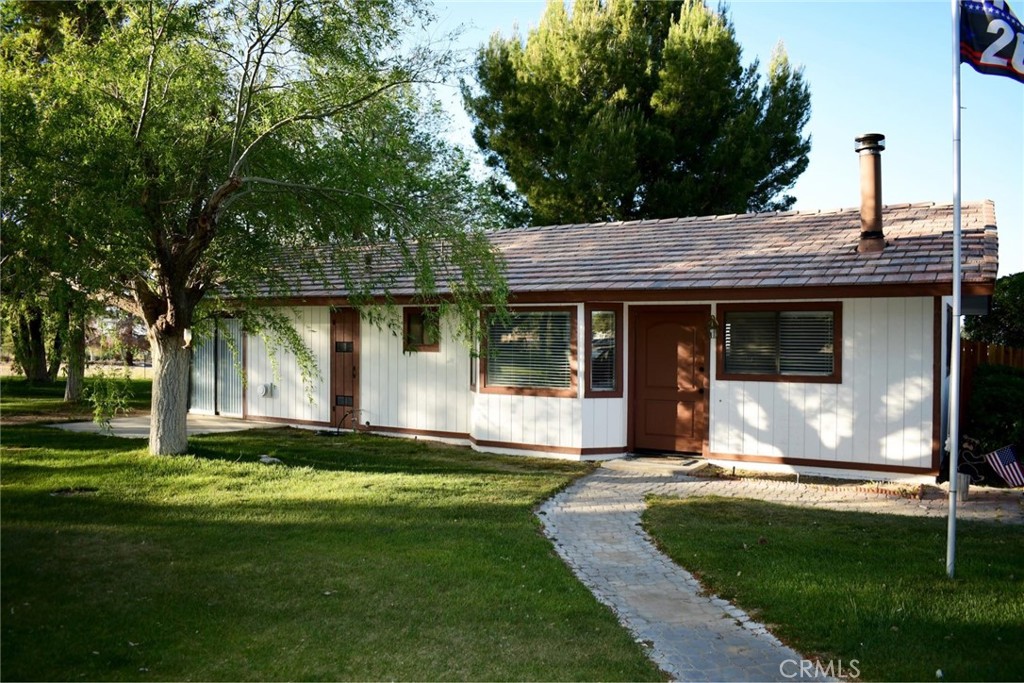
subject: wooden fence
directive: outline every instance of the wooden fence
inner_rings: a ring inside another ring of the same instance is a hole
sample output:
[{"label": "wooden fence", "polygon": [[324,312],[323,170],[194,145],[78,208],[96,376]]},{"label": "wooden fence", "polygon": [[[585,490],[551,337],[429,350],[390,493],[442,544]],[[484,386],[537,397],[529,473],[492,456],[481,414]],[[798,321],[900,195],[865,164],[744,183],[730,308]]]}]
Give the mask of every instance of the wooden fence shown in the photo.
[{"label": "wooden fence", "polygon": [[969,404],[973,387],[976,369],[981,365],[1002,365],[1024,369],[1024,348],[1018,348],[1008,347],[964,340],[961,344],[961,391],[960,414],[962,423],[966,414],[966,408]]}]

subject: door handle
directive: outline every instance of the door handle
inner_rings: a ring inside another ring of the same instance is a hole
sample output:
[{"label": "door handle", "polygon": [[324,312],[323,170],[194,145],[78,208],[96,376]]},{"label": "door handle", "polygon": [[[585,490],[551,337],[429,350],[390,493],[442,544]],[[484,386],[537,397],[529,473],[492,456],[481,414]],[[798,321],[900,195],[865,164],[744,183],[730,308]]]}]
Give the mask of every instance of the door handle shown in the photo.
[{"label": "door handle", "polygon": [[356,377],[356,371],[357,373],[356,367],[353,367],[352,370],[352,378],[355,379]]},{"label": "door handle", "polygon": [[702,388],[699,388],[698,392],[700,395],[704,395],[705,393],[705,388],[701,387]]}]

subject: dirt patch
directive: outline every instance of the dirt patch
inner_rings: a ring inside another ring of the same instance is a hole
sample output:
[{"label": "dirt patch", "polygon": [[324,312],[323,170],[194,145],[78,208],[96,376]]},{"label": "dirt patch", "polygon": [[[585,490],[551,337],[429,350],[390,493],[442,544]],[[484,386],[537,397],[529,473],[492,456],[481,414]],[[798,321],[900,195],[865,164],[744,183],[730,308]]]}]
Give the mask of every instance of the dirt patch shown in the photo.
[{"label": "dirt patch", "polygon": [[68,497],[80,495],[89,495],[98,493],[99,489],[92,487],[66,487],[51,492],[50,495],[57,497]]}]

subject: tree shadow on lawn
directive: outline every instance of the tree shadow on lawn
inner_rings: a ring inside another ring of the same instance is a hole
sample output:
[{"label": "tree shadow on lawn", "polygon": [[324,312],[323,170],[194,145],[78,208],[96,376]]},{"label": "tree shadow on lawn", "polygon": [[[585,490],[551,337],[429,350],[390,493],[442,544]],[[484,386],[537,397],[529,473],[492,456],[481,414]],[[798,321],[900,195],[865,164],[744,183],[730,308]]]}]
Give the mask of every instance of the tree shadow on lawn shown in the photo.
[{"label": "tree shadow on lawn", "polygon": [[[438,474],[412,485],[390,471],[298,468],[222,462],[227,458],[152,458],[128,447],[112,452],[96,447],[114,442],[92,434],[61,444],[63,453],[17,453],[10,473],[5,465],[2,549],[3,679],[346,679],[552,679],[569,670],[586,679],[649,678],[654,670],[608,611],[600,607],[556,557],[530,512],[530,499],[566,478],[550,472],[546,483],[530,475],[481,472],[469,462],[432,471],[412,469],[411,474]],[[93,495],[51,496],[50,487],[72,483],[99,488]],[[53,470],[44,457],[67,461],[65,470]]]},{"label": "tree shadow on lawn", "polygon": [[205,459],[254,462],[263,454],[280,459],[285,466],[373,473],[442,474],[463,474],[508,473],[528,476],[581,475],[594,470],[595,464],[562,460],[475,453],[471,448],[405,438],[346,432],[340,436],[318,434],[309,430],[284,427],[275,429],[203,435],[190,438],[189,447],[190,453]]}]

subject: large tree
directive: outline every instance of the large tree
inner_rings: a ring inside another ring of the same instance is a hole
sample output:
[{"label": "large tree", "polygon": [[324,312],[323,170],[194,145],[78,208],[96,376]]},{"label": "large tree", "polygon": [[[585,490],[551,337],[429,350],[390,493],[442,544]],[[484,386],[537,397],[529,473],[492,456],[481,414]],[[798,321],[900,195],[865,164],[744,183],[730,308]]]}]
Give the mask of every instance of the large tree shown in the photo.
[{"label": "large tree", "polygon": [[463,85],[464,102],[475,123],[474,136],[489,165],[511,181],[525,197],[537,224],[662,217],[784,209],[791,206],[795,198],[784,194],[807,167],[810,140],[801,133],[809,118],[810,96],[801,71],[792,67],[781,45],[774,51],[762,84],[757,61],[745,66],[729,18],[698,0],[647,2],[640,0],[577,0],[570,11],[563,0],[550,0],[539,25],[523,40],[517,33],[508,38],[496,34],[477,53],[475,86]]},{"label": "large tree", "polygon": [[60,220],[59,190],[67,182],[54,184],[38,169],[45,168],[52,153],[49,143],[37,135],[39,122],[26,87],[37,70],[60,51],[64,32],[72,32],[81,40],[95,40],[107,22],[107,10],[98,3],[72,3],[53,0],[11,0],[0,7],[0,25],[5,34],[19,34],[20,60],[34,62],[32,69],[17,69],[4,51],[5,74],[0,80],[3,124],[0,128],[0,146],[4,153],[2,171],[4,198],[0,212],[0,243],[3,266],[0,277],[4,300],[0,311],[12,334],[17,362],[30,382],[54,381],[62,362],[68,375],[64,400],[80,400],[84,367],[84,323],[91,307],[87,297],[72,288],[76,260],[67,248],[66,236],[50,228]]},{"label": "large tree", "polygon": [[[469,224],[486,225],[487,207],[458,152],[441,142],[434,108],[422,105],[418,84],[444,78],[450,56],[413,46],[402,31],[429,18],[420,4],[406,0],[349,0],[342,2],[291,0],[150,0],[104,3],[105,21],[99,34],[83,37],[67,19],[60,24],[60,48],[43,61],[33,56],[39,37],[27,22],[14,22],[2,39],[6,100],[34,121],[30,142],[45,151],[31,170],[31,181],[16,186],[44,195],[31,201],[58,214],[47,230],[60,236],[76,261],[79,288],[118,304],[145,320],[154,362],[151,453],[184,453],[190,332],[205,308],[220,308],[251,296],[287,293],[295,275],[340,277],[358,300],[387,288],[396,270],[412,274],[421,297],[432,298],[449,275],[457,276],[450,304],[472,322],[471,309],[502,295],[500,267],[485,238]],[[38,223],[13,222],[5,229],[42,230]]]},{"label": "large tree", "polygon": [[963,335],[970,340],[1011,347],[1024,348],[1024,272],[1001,277],[996,281],[990,313],[982,316],[966,316]]}]

